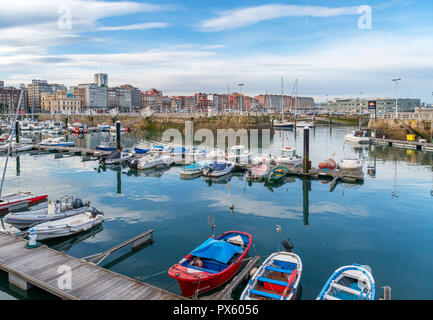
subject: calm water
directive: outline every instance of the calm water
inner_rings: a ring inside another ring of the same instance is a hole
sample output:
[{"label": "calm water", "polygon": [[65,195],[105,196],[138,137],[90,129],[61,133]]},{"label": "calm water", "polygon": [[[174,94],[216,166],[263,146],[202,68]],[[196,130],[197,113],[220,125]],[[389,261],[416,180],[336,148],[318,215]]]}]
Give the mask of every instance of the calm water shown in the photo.
[{"label": "calm water", "polygon": [[[251,233],[254,239],[250,254],[265,256],[278,249],[283,239],[290,238],[303,262],[302,299],[315,299],[324,284],[334,270],[343,265],[355,263],[371,265],[377,288],[376,299],[381,296],[385,285],[391,286],[393,299],[432,299],[433,276],[433,213],[431,209],[433,189],[432,154],[387,147],[372,146],[358,147],[344,143],[344,135],[353,128],[345,126],[330,128],[326,126],[311,130],[310,143],[310,157],[314,166],[330,156],[339,161],[344,157],[364,159],[365,182],[361,185],[339,184],[333,192],[329,192],[329,184],[319,181],[304,182],[296,178],[289,178],[283,186],[270,189],[259,183],[249,184],[241,174],[229,176],[230,196],[227,181],[208,182],[201,177],[191,180],[179,179],[179,167],[172,167],[168,170],[145,174],[131,171],[127,168],[98,169],[97,162],[82,162],[80,157],[54,158],[53,154],[35,155],[25,154],[10,158],[4,191],[29,190],[36,193],[47,193],[52,200],[69,193],[90,202],[105,213],[106,220],[100,228],[76,237],[48,244],[75,257],[84,257],[107,249],[149,229],[154,229],[154,244],[132,254],[125,248],[105,261],[105,267],[131,277],[152,275],[166,270],[209,236],[211,230],[206,221],[210,213],[214,216],[218,234],[233,229]],[[276,132],[272,144],[272,149],[276,154],[282,146],[297,146],[298,154],[302,154],[302,132],[298,131],[297,135],[293,132]],[[176,281],[164,273],[147,278],[146,282],[179,294],[180,290]],[[0,299],[26,298],[9,288],[6,274],[0,274]],[[92,147],[109,135],[93,134],[81,139],[72,136],[78,146]],[[26,297],[33,299],[51,297],[33,288]],[[123,140],[126,147],[130,146],[139,139],[125,133]],[[367,166],[376,167],[375,178],[367,174]],[[283,231],[276,233],[276,225],[281,225]],[[233,213],[228,207],[231,201],[234,205]]]}]

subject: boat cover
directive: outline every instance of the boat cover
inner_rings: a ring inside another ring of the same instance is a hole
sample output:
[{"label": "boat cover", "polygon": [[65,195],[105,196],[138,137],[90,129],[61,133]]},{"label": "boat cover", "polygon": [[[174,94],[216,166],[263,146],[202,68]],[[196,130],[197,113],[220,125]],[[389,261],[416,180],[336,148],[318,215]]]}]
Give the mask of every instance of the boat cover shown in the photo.
[{"label": "boat cover", "polygon": [[211,166],[211,170],[213,171],[217,171],[224,170],[226,168],[227,164],[225,163],[213,163]]},{"label": "boat cover", "polygon": [[115,150],[106,157],[105,160],[117,159],[121,158],[121,152],[119,150]]},{"label": "boat cover", "polygon": [[181,154],[185,153],[186,149],[183,147],[176,147],[173,149],[173,153],[176,154]]},{"label": "boat cover", "polygon": [[197,257],[211,259],[221,262],[226,264],[234,255],[243,249],[239,246],[234,245],[226,241],[213,239],[214,238],[210,238],[207,240],[194,250],[190,254]]}]

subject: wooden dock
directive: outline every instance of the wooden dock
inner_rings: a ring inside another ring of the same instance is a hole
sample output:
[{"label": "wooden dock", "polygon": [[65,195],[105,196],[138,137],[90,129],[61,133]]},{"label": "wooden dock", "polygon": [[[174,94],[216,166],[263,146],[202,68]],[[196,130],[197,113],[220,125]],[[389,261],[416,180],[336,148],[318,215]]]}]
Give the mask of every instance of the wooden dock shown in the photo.
[{"label": "wooden dock", "polygon": [[97,150],[86,148],[75,147],[55,146],[49,146],[36,144],[35,146],[34,144],[34,149],[39,150],[55,151],[60,152],[65,152],[82,155],[83,156],[89,155],[104,154],[108,154],[112,153],[109,151],[105,151]]},{"label": "wooden dock", "polygon": [[[64,253],[51,249],[44,245],[31,249],[25,247],[27,241],[20,237],[3,233],[0,233],[0,269],[8,273],[10,282],[24,290],[28,289],[33,285],[62,299],[71,300],[182,300],[186,298],[100,267],[90,262],[70,256]],[[66,279],[70,274],[70,289]]]},{"label": "wooden dock", "polygon": [[416,141],[406,141],[389,139],[371,138],[370,137],[370,141],[374,144],[387,146],[392,147],[396,147],[415,150],[422,151],[433,151],[433,143],[424,143]]}]

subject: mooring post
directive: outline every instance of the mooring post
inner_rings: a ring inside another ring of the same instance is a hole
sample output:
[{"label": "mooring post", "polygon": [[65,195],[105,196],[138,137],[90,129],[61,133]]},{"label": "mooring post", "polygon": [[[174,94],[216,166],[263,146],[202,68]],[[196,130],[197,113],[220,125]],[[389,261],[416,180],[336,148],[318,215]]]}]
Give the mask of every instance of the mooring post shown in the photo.
[{"label": "mooring post", "polygon": [[329,116],[329,123],[331,126],[332,122],[332,113],[330,113]]},{"label": "mooring post", "polygon": [[303,163],[303,172],[304,174],[308,173],[310,168],[309,167],[309,129],[306,125],[306,127],[304,127],[304,144]]},{"label": "mooring post", "polygon": [[303,177],[302,181],[303,191],[303,218],[304,226],[308,226],[309,224],[309,191],[311,191],[311,181],[309,181],[307,177]]},{"label": "mooring post", "polygon": [[120,133],[121,125],[120,121],[117,121],[116,124],[116,146],[117,150],[119,150],[120,152],[121,147],[120,138],[121,134]]},{"label": "mooring post", "polygon": [[[18,120],[15,124],[15,129],[16,139],[16,143],[19,143],[19,123]],[[12,140],[12,137],[11,138]]]}]

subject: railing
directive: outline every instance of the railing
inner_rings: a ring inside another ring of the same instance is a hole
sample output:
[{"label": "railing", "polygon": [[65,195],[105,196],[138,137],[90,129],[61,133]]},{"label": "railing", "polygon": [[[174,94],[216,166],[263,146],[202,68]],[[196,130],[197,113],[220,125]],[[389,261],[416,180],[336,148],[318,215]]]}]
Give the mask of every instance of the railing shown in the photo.
[{"label": "railing", "polygon": [[[393,119],[414,120],[433,120],[433,112],[415,112],[411,113],[407,112],[403,112],[398,114],[398,116],[395,115],[395,113],[380,114],[376,114],[376,120],[377,119]],[[371,113],[370,118],[374,119],[375,115]]]}]

